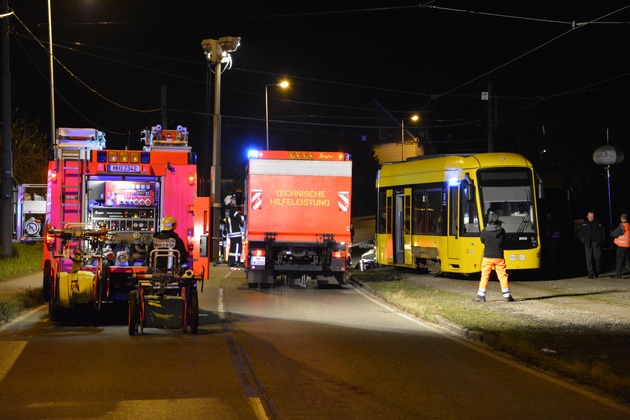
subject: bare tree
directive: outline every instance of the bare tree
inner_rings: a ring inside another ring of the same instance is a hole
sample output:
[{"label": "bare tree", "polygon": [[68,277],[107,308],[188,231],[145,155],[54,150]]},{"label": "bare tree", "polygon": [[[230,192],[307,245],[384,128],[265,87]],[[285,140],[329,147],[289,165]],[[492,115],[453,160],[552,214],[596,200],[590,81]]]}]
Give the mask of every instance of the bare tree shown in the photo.
[{"label": "bare tree", "polygon": [[49,157],[49,149],[46,134],[41,131],[39,120],[29,122],[22,118],[14,118],[12,125],[13,176],[17,184],[44,184],[47,180],[47,168]]}]

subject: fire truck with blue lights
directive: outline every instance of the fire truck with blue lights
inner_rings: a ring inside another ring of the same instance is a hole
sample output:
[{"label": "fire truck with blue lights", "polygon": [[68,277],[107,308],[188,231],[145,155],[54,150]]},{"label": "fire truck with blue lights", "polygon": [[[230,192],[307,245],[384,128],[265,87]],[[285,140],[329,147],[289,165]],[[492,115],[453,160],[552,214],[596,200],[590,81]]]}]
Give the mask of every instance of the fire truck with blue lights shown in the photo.
[{"label": "fire truck with blue lights", "polygon": [[170,216],[177,220],[176,231],[187,245],[190,256],[187,266],[203,280],[208,276],[209,261],[208,246],[210,201],[208,197],[197,197],[197,172],[196,157],[188,143],[188,132],[185,127],[169,130],[156,126],[142,132],[142,150],[106,150],[105,134],[95,129],[77,128],[58,128],[53,157],[48,166],[45,239],[43,257],[43,293],[49,304],[50,315],[53,320],[77,313],[78,307],[99,310],[107,303],[128,302],[130,292],[136,288],[132,278],[138,273],[146,273],[149,263],[148,246],[163,217]]},{"label": "fire truck with blue lights", "polygon": [[351,207],[352,163],[349,155],[341,152],[287,151],[268,150],[249,153],[244,209],[245,217],[245,240],[244,250],[247,281],[250,288],[268,288],[279,279],[284,279],[304,287],[311,278],[321,287],[343,283],[349,260],[349,247],[351,240]]}]

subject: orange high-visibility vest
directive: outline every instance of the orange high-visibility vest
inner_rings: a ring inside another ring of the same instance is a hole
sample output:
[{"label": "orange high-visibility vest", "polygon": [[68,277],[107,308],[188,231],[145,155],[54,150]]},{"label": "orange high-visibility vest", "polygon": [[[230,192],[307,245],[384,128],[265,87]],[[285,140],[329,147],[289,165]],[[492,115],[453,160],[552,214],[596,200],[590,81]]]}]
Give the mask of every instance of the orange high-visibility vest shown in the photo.
[{"label": "orange high-visibility vest", "polygon": [[622,247],[630,247],[630,223],[626,222],[620,224],[624,227],[624,233],[621,235],[614,239],[614,242],[617,246]]}]

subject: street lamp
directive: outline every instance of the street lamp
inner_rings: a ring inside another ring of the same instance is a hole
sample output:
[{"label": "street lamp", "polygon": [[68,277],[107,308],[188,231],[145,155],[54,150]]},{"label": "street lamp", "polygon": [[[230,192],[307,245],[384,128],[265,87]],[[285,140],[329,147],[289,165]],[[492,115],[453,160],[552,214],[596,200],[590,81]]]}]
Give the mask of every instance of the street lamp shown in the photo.
[{"label": "street lamp", "polygon": [[277,83],[269,84],[265,85],[265,115],[266,137],[266,150],[269,150],[269,130],[268,95],[268,87],[280,87],[284,89],[289,87],[289,82],[285,80]]},{"label": "street lamp", "polygon": [[[401,157],[404,162],[404,155],[405,135],[405,121],[404,117],[401,121],[401,128],[402,126],[401,133]],[[420,119],[419,115],[415,114],[409,118],[412,122],[416,122]]]},{"label": "street lamp", "polygon": [[221,63],[227,63],[228,69],[232,64],[230,53],[235,52],[240,44],[240,37],[222,37],[217,40],[213,39],[206,39],[202,40],[201,45],[208,63],[214,66],[215,78],[215,96],[213,120],[213,156],[211,172],[211,201],[213,209],[212,214],[212,238],[211,245],[212,257],[214,260],[218,259],[219,253],[219,248],[218,244],[221,239],[219,227],[221,203],[220,193],[221,177],[221,167],[220,163],[221,155],[221,127],[220,104],[221,72]]}]

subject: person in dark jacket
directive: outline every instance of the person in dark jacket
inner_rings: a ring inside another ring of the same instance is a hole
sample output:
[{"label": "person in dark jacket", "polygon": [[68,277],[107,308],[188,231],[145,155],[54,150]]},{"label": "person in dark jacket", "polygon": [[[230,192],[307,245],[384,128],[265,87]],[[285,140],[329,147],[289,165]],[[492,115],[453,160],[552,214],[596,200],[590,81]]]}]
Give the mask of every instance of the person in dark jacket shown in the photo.
[{"label": "person in dark jacket", "polygon": [[[174,249],[179,251],[179,259],[178,263],[180,268],[187,267],[189,255],[186,247],[183,241],[175,231],[177,224],[176,219],[171,216],[165,216],[160,223],[160,231],[155,233],[149,245],[149,256],[151,255],[151,251],[156,248],[169,249]],[[159,260],[157,268],[164,269],[170,269],[166,261]]]},{"label": "person in dark jacket", "polygon": [[620,225],[611,232],[611,236],[614,238],[614,242],[617,247],[616,254],[616,270],[615,279],[621,279],[624,266],[626,266],[630,271],[630,223],[628,223],[628,216],[626,212],[620,215]]},{"label": "person in dark jacket", "polygon": [[487,224],[480,234],[481,241],[484,245],[484,251],[481,266],[481,277],[478,291],[476,299],[479,302],[485,302],[487,287],[491,271],[494,267],[501,285],[502,293],[503,297],[506,302],[512,302],[516,300],[511,296],[506,268],[506,265],[504,257],[503,244],[505,234],[505,230],[501,227],[501,223],[496,213],[490,212],[488,216]]},{"label": "person in dark jacket", "polygon": [[587,213],[587,218],[583,223],[579,231],[579,238],[584,245],[587,269],[588,271],[588,278],[596,278],[601,272],[601,246],[605,236],[604,225],[596,219],[594,212],[591,211]]}]

